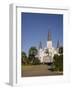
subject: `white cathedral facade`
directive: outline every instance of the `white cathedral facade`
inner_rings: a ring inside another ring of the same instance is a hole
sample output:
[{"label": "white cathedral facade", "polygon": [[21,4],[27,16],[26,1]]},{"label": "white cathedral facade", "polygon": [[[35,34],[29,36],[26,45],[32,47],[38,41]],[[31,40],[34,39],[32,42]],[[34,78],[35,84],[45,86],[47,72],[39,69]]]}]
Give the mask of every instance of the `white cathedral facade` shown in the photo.
[{"label": "white cathedral facade", "polygon": [[[51,34],[52,33],[48,32],[48,36],[47,45],[45,48],[42,48],[42,45],[40,41],[40,44],[38,52],[38,57],[41,63],[52,63],[53,61],[53,57],[55,54],[59,54],[58,51],[58,47],[56,48],[53,47],[52,42]],[[58,46],[59,46],[59,45],[58,44]]]}]

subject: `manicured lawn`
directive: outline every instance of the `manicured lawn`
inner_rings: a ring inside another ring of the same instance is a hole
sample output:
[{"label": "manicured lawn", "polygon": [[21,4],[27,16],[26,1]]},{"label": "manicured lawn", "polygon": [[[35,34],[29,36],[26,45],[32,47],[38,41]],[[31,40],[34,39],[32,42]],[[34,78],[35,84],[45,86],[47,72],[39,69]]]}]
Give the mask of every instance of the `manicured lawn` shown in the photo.
[{"label": "manicured lawn", "polygon": [[48,76],[51,75],[49,76],[56,75],[63,75],[63,73],[62,72],[52,71],[48,70],[48,65],[44,64],[45,65],[41,64],[43,65],[22,65],[22,71],[21,69],[22,73],[22,77],[27,77],[31,76],[29,77],[34,76]]}]

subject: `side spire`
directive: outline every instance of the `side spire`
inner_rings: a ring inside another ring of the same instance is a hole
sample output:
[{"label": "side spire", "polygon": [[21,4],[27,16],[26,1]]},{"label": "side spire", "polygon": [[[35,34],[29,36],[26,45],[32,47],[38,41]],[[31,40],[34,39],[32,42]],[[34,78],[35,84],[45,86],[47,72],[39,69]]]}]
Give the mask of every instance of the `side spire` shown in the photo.
[{"label": "side spire", "polygon": [[42,49],[42,44],[40,40],[39,49]]},{"label": "side spire", "polygon": [[60,43],[58,39],[57,44],[57,48],[61,47],[60,46]]}]

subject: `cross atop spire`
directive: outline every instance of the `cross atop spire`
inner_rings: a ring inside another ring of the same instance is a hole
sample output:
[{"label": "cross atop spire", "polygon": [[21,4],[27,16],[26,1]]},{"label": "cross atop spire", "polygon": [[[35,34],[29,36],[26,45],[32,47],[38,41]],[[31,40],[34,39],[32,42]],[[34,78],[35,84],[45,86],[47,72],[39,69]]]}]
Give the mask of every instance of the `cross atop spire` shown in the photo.
[{"label": "cross atop spire", "polygon": [[48,35],[48,41],[51,41],[52,40],[51,36],[51,32],[49,30]]}]

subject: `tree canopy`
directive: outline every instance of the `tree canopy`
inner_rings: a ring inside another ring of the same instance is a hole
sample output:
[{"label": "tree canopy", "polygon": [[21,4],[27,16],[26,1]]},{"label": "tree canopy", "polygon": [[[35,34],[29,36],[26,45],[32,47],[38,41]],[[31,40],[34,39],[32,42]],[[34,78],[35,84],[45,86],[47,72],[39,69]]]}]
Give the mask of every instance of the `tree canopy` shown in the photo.
[{"label": "tree canopy", "polygon": [[29,50],[29,57],[28,57],[32,65],[33,64],[39,64],[40,62],[40,61],[36,56],[38,52],[39,51],[35,48],[37,47],[31,47]]},{"label": "tree canopy", "polygon": [[59,49],[59,53],[60,55],[55,54],[53,58],[54,60],[53,65],[54,63],[55,69],[55,70],[59,71],[63,71],[63,47],[60,47]]}]

